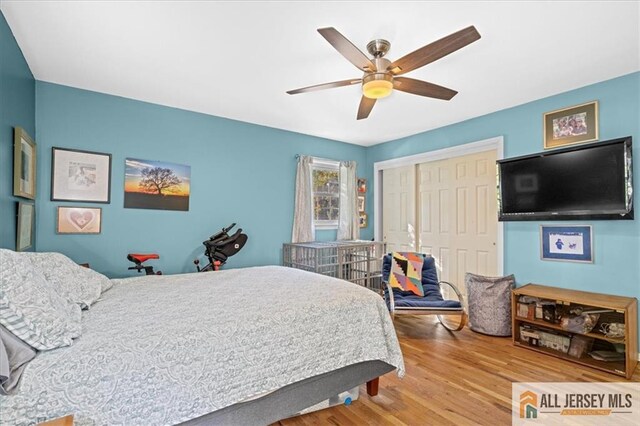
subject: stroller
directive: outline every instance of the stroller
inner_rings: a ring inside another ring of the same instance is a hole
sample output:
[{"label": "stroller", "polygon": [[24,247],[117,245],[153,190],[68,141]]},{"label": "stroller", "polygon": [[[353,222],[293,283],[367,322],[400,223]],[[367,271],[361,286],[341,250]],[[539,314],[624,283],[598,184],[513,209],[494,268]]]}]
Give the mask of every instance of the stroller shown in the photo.
[{"label": "stroller", "polygon": [[237,223],[232,224],[213,235],[207,240],[203,242],[205,249],[205,256],[209,259],[209,264],[201,268],[199,265],[200,261],[197,259],[193,260],[198,272],[215,271],[219,270],[226,262],[228,258],[238,253],[247,242],[248,236],[242,233],[242,228],[239,228],[231,237],[228,233]]}]

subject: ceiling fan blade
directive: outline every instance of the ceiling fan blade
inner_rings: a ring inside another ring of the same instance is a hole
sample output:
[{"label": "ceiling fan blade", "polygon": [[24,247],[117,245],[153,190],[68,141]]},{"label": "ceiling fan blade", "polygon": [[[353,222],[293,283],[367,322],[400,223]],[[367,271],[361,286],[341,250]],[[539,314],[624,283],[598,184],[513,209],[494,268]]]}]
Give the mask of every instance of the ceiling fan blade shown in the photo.
[{"label": "ceiling fan blade", "polygon": [[469,44],[481,38],[474,25],[466,28],[425,46],[391,63],[386,69],[390,71],[395,75],[400,75],[421,67],[437,60],[464,47]]},{"label": "ceiling fan blade", "polygon": [[454,90],[424,81],[403,77],[394,77],[394,89],[413,94],[428,97],[445,100],[449,100],[455,96],[458,92]]},{"label": "ceiling fan blade", "polygon": [[360,104],[358,109],[357,120],[366,119],[369,115],[372,109],[376,102],[376,99],[372,99],[365,96],[362,96]]},{"label": "ceiling fan blade", "polygon": [[286,93],[290,94],[290,95],[309,92],[320,90],[328,89],[338,87],[347,86],[361,83],[363,79],[352,79],[348,80],[345,80],[327,83],[310,86],[293,90],[287,91]]},{"label": "ceiling fan blade", "polygon": [[345,37],[333,27],[323,28],[317,30],[332,46],[348,60],[358,68],[363,71],[367,71],[372,72],[376,71],[376,67],[367,56]]}]

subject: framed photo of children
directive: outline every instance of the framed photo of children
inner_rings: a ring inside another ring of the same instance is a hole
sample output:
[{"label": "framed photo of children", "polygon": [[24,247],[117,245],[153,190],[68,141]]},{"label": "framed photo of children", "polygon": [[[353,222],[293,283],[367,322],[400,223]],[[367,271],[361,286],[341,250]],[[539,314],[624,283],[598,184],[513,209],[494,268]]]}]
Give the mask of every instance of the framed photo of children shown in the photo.
[{"label": "framed photo of children", "polygon": [[541,260],[593,263],[594,259],[593,252],[592,227],[587,225],[583,226],[554,226],[540,225],[541,252]]},{"label": "framed photo of children", "polygon": [[57,210],[57,223],[56,232],[59,234],[100,234],[101,230],[101,208],[67,207],[59,206]]},{"label": "framed photo of children", "polygon": [[36,144],[29,136],[24,129],[17,127],[14,130],[14,166],[13,189],[13,195],[30,199],[35,199],[36,185]]},{"label": "framed photo of children", "polygon": [[598,100],[587,103],[545,113],[543,118],[544,136],[544,149],[550,149],[572,144],[594,141],[598,139]]},{"label": "framed photo of children", "polygon": [[367,180],[364,178],[358,178],[357,181],[357,191],[359,194],[363,194],[366,193],[367,189]]},{"label": "framed photo of children", "polygon": [[72,201],[102,203],[110,204],[111,154],[53,147],[52,156],[51,201]]}]

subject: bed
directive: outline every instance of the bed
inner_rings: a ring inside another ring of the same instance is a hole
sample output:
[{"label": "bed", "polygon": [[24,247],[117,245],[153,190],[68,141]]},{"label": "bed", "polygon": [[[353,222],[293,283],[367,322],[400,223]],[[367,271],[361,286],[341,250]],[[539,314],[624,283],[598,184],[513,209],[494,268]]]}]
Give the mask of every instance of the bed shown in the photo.
[{"label": "bed", "polygon": [[28,424],[73,414],[77,425],[122,424],[266,424],[294,415],[303,409],[395,369],[399,377],[404,374],[402,355],[390,317],[382,299],[375,293],[352,283],[291,268],[264,266],[207,273],[140,277],[111,280],[112,288],[103,291],[88,310],[82,311],[81,334],[70,345],[40,352],[24,369],[19,389],[12,395],[0,396],[0,424]]}]

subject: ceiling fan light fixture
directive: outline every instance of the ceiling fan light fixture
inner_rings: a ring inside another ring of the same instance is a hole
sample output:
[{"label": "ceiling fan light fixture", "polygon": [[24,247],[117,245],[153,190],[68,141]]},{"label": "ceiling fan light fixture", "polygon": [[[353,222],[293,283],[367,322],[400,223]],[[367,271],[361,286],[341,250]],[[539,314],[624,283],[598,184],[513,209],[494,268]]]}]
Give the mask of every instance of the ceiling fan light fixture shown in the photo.
[{"label": "ceiling fan light fixture", "polygon": [[392,62],[385,57],[392,45],[389,41],[382,39],[371,40],[367,45],[368,56],[361,51],[350,41],[333,27],[321,28],[317,30],[339,53],[359,70],[364,73],[362,79],[345,80],[315,85],[287,91],[290,95],[357,84],[362,82],[362,94],[356,118],[360,120],[368,117],[377,100],[388,96],[395,90],[415,95],[449,101],[459,92],[454,90],[428,82],[401,76],[404,74],[429,64],[450,54],[482,38],[473,25],[463,29],[424,46]]},{"label": "ceiling fan light fixture", "polygon": [[389,96],[393,90],[393,80],[392,76],[386,73],[373,73],[365,76],[363,79],[363,86],[362,90],[365,97],[372,99],[380,99]]}]

